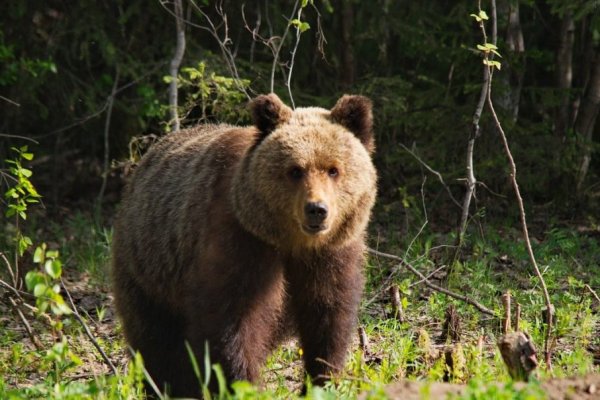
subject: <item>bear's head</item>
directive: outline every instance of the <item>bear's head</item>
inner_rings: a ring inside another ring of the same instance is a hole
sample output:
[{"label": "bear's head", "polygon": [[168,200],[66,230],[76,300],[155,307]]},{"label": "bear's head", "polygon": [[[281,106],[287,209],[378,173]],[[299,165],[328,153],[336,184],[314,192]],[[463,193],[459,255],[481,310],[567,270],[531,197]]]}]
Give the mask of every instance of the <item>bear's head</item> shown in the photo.
[{"label": "bear's head", "polygon": [[261,239],[280,249],[293,251],[324,246],[340,246],[363,235],[375,200],[377,175],[370,156],[374,148],[372,106],[370,100],[362,96],[344,95],[331,110],[313,107],[290,109],[274,93],[257,97],[250,103],[257,134],[256,144],[248,151],[235,174],[232,192],[235,211],[238,219],[243,227]]}]

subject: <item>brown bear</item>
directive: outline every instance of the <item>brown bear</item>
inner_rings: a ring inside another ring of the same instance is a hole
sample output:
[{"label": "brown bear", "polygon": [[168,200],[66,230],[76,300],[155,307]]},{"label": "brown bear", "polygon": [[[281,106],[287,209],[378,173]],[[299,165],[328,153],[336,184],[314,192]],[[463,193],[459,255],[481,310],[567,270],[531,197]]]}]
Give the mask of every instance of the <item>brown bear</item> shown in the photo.
[{"label": "brown bear", "polygon": [[376,172],[371,159],[374,144],[371,102],[365,97],[344,95],[330,111],[317,107],[290,109],[274,94],[258,96],[250,103],[255,126],[203,125],[169,135],[153,146],[141,161],[126,188],[114,228],[112,269],[115,301],[128,343],[142,354],[147,370],[159,387],[174,396],[198,396],[201,392],[185,345],[186,341],[201,366],[207,342],[210,360],[221,365],[228,381],[239,380],[256,381],[267,356],[290,332],[299,335],[306,371],[318,385],[342,367],[355,326],[364,281],[363,272],[366,228],[376,194]]}]

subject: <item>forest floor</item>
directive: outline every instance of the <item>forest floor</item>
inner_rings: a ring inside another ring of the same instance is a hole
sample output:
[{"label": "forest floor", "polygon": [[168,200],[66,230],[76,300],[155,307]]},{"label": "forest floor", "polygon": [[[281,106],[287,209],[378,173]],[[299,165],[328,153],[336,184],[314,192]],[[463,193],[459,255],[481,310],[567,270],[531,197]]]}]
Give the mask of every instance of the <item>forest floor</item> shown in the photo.
[{"label": "forest floor", "polygon": [[[379,238],[371,245],[407,259],[434,283],[471,297],[495,312],[494,316],[486,315],[469,305],[426,287],[421,279],[386,259],[370,255],[366,270],[368,280],[360,316],[360,324],[367,338],[367,346],[360,345],[357,333],[344,373],[325,388],[309,391],[309,398],[369,398],[436,399],[440,398],[489,399],[587,399],[600,398],[600,305],[585,285],[597,291],[600,287],[600,229],[592,223],[561,224],[533,227],[534,245],[557,310],[553,344],[553,369],[548,372],[542,360],[544,326],[540,311],[543,305],[539,283],[528,267],[524,248],[516,228],[487,229],[485,237],[473,234],[463,256],[450,273],[443,264],[445,243],[452,243],[452,236],[423,230],[419,218],[414,218],[410,227],[402,227],[396,232],[375,216],[371,237]],[[118,370],[114,381],[110,370],[78,322],[68,316],[35,317],[30,311],[26,316],[42,347],[36,348],[5,294],[0,299],[0,398],[98,398],[138,398],[139,380],[126,380],[133,370],[113,307],[108,271],[111,230],[84,213],[74,213],[60,223],[46,223],[37,229],[36,235],[47,243],[49,248],[59,249],[63,267],[64,295],[67,291],[93,336]],[[514,303],[522,306],[520,328],[529,334],[537,347],[540,364],[535,378],[528,384],[512,383],[496,345],[501,333],[501,295],[508,291],[512,293]],[[235,386],[231,398],[296,398],[304,382],[299,348],[294,340],[279,349],[267,362],[260,387]],[[391,284],[398,287],[405,315],[401,322],[393,316],[389,290]],[[454,336],[449,337],[445,322],[449,307],[455,308],[460,321]],[[25,270],[36,267],[26,253],[21,264]],[[49,320],[62,320],[61,329],[53,328]],[[68,345],[67,349],[55,347],[63,338]],[[33,218],[32,224],[39,225],[44,218]]]}]

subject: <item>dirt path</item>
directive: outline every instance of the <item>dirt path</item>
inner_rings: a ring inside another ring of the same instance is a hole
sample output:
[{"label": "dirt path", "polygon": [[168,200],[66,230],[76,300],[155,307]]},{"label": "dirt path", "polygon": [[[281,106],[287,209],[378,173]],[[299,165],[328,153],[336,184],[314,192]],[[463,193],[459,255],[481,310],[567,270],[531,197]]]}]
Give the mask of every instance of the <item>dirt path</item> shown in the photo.
[{"label": "dirt path", "polygon": [[[593,374],[583,377],[579,377],[549,380],[542,383],[541,387],[547,395],[549,400],[596,400],[600,399],[600,374]],[[443,383],[435,382],[428,384],[421,382],[400,382],[386,386],[385,393],[392,399],[412,400],[431,399],[444,399],[451,395],[458,395],[463,393],[468,389],[466,385]],[[515,388],[523,388],[526,384],[518,383]]]}]

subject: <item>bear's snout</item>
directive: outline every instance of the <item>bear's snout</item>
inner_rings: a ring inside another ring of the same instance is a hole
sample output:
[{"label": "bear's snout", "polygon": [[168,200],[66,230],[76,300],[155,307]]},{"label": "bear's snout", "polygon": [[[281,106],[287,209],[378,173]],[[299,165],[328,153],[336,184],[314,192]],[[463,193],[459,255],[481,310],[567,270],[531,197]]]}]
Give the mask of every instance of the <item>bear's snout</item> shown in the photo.
[{"label": "bear's snout", "polygon": [[323,223],[326,219],[328,215],[328,207],[325,203],[321,202],[307,202],[304,208],[305,219],[305,223],[304,229],[309,233],[317,233],[326,229],[328,227]]}]

